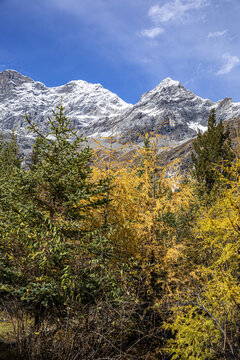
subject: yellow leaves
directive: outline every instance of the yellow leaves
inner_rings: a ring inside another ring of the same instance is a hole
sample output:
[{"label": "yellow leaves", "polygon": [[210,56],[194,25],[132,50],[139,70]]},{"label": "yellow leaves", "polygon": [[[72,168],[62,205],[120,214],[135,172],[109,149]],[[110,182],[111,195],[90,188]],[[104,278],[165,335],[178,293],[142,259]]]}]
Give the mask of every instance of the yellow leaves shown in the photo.
[{"label": "yellow leaves", "polygon": [[[110,203],[105,210],[105,215],[107,214],[108,223],[113,224],[115,231],[107,235],[117,250],[118,254],[126,257],[133,256],[139,259],[150,254],[153,249],[157,259],[164,255],[158,250],[163,247],[165,242],[163,239],[158,244],[156,241],[157,233],[161,233],[165,227],[165,236],[168,236],[172,230],[168,225],[163,223],[160,217],[165,217],[163,215],[171,212],[181,214],[185,211],[188,211],[191,201],[192,195],[187,185],[180,185],[180,179],[175,178],[169,179],[166,176],[166,169],[159,165],[157,145],[158,138],[150,139],[149,135],[145,135],[145,140],[148,147],[142,148],[139,147],[132,159],[126,163],[122,163],[116,160],[113,148],[109,148],[109,153],[105,148],[105,164],[103,157],[94,165],[92,173],[92,180],[96,181],[104,179],[108,176],[111,178],[111,186],[109,192]],[[168,263],[181,257],[180,253],[183,250],[177,247],[169,251],[166,260]],[[94,217],[97,224],[103,224],[103,211],[94,211]],[[173,186],[177,187],[177,191],[172,192]]]},{"label": "yellow leaves", "polygon": [[36,277],[35,280],[37,282],[42,282],[46,280],[47,278],[47,276],[39,276],[41,277]]},{"label": "yellow leaves", "polygon": [[[194,254],[194,267],[189,271],[190,286],[179,294],[179,301],[189,305],[179,306],[173,311],[174,317],[173,323],[165,325],[175,333],[175,338],[169,341],[168,351],[177,359],[207,359],[224,357],[220,350],[223,342],[230,351],[230,344],[235,342],[237,338],[236,334],[238,325],[236,319],[239,319],[240,287],[238,275],[240,257],[239,250],[239,211],[240,207],[239,188],[239,176],[236,170],[238,160],[232,166],[232,170],[227,173],[232,175],[227,187],[210,207],[200,207],[198,211],[195,224],[193,228],[194,241],[188,250],[189,254]],[[178,251],[173,247],[167,251],[166,258],[174,259],[178,257]]]},{"label": "yellow leaves", "polygon": [[42,255],[44,253],[44,249],[42,249],[42,250],[35,253],[31,254],[31,257],[33,260],[40,255]]},{"label": "yellow leaves", "polygon": [[177,263],[180,258],[183,258],[183,256],[185,249],[184,245],[180,244],[178,245],[176,245],[167,250],[165,258],[166,261],[171,263],[175,262]]}]

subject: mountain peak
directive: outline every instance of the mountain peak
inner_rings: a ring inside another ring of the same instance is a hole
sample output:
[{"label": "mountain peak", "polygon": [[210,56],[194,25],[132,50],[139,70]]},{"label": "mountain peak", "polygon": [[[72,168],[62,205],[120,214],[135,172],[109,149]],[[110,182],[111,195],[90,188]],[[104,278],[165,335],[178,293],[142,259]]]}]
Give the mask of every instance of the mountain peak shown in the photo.
[{"label": "mountain peak", "polygon": [[162,81],[159,85],[160,86],[177,86],[181,83],[178,81],[174,80],[169,77],[168,77],[163,80]]},{"label": "mountain peak", "polygon": [[0,94],[5,94],[9,93],[14,89],[19,86],[20,86],[25,83],[34,83],[34,81],[30,78],[21,74],[14,70],[9,69],[0,73]]},{"label": "mountain peak", "polygon": [[25,136],[26,132],[25,113],[31,116],[39,125],[41,130],[47,131],[47,119],[53,108],[59,104],[61,97],[65,108],[65,113],[72,121],[73,126],[84,136],[88,136],[100,138],[114,134],[120,142],[135,141],[142,141],[140,134],[155,132],[163,135],[162,145],[173,145],[181,141],[185,141],[196,135],[198,128],[203,129],[207,124],[209,113],[212,108],[216,108],[216,118],[225,120],[238,117],[240,113],[240,104],[234,103],[229,98],[217,103],[199,97],[184,87],[180,82],[167,77],[154,89],[142,95],[140,101],[134,105],[127,104],[115,94],[98,84],[92,84],[82,80],[74,80],[64,85],[55,87],[46,87],[42,83],[36,82],[14,70],[5,70],[0,75],[0,127],[5,131],[15,128],[16,132]]},{"label": "mountain peak", "polygon": [[160,92],[164,91],[168,88],[171,88],[171,90],[175,90],[175,88],[177,88],[181,86],[181,83],[178,81],[174,80],[169,77],[168,77],[164,79],[149,93],[155,93],[160,91]]},{"label": "mountain peak", "polygon": [[7,73],[12,74],[18,74],[18,76],[24,76],[17,71],[13,69],[7,69],[3,71],[2,70],[1,74]]},{"label": "mountain peak", "polygon": [[30,78],[21,74],[15,70],[9,69],[5,70],[0,73],[0,78],[2,79],[6,79],[7,81],[11,80],[20,79],[24,80],[26,82],[32,82],[34,81]]}]

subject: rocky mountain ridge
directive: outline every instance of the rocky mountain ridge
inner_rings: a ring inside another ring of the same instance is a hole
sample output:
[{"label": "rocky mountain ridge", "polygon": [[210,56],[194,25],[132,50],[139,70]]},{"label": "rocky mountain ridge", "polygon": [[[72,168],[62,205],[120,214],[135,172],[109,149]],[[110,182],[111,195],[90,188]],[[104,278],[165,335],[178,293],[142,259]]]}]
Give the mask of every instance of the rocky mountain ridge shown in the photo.
[{"label": "rocky mountain ridge", "polygon": [[61,98],[64,106],[66,115],[72,120],[72,124],[82,135],[99,139],[110,136],[114,136],[121,142],[141,142],[141,136],[148,132],[162,134],[161,146],[172,145],[178,145],[194,137],[199,129],[203,132],[206,128],[209,113],[212,108],[216,108],[216,117],[225,121],[240,116],[240,103],[234,103],[229,97],[215,103],[207,99],[203,99],[185,88],[182,84],[169,78],[164,79],[156,88],[142,95],[138,103],[134,105],[126,103],[115,94],[105,89],[99,84],[92,84],[81,80],[73,81],[58,87],[47,87],[40,82],[36,82],[30,78],[22,75],[13,70],[7,70],[0,73],[0,125],[3,132],[9,132],[14,128],[20,138],[28,137],[26,129],[25,114],[29,115],[40,127],[43,131],[47,131],[47,118],[59,103]]},{"label": "rocky mountain ridge", "polygon": [[86,134],[86,128],[94,128],[94,124],[107,117],[111,117],[116,113],[120,113],[129,106],[116,95],[105,89],[99,84],[91,84],[84,81],[72,81],[63,86],[48,88],[43,84],[39,82],[35,82],[31,79],[20,74],[12,70],[6,70],[0,74],[0,123],[3,130],[11,130],[13,127],[17,133],[23,135],[26,133],[26,129],[25,114],[28,114],[43,130],[46,128],[47,118],[51,114],[51,110],[60,104],[61,97],[65,108],[66,113],[72,120],[74,126]]}]

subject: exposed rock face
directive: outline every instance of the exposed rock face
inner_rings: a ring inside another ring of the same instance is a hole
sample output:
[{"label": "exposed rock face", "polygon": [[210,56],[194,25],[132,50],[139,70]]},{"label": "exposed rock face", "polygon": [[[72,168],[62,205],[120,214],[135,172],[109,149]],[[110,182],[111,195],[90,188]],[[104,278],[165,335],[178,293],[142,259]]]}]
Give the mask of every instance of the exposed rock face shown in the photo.
[{"label": "exposed rock face", "polygon": [[26,129],[25,114],[28,114],[35,122],[39,124],[42,130],[46,130],[47,122],[47,118],[55,107],[60,104],[61,98],[64,106],[66,115],[71,119],[74,127],[78,129],[85,135],[91,135],[95,130],[95,126],[99,127],[102,123],[106,123],[117,114],[121,114],[125,109],[133,106],[124,102],[116,95],[105,89],[99,84],[91,84],[84,81],[71,81],[65,85],[53,88],[48,88],[43,84],[39,82],[35,82],[31,79],[23,76],[15,71],[11,70],[6,70],[0,74],[0,123],[3,130],[10,130],[14,128],[18,134],[22,135],[26,134]]},{"label": "exposed rock face", "polygon": [[209,112],[214,103],[209,100],[202,99],[186,89],[177,81],[167,78],[160,83],[156,88],[142,96],[140,100],[132,109],[128,109],[123,115],[121,121],[118,125],[117,128],[123,138],[130,140],[132,136],[131,134],[135,133],[137,138],[137,132],[142,133],[147,131],[152,132],[156,132],[166,136],[168,140],[177,142],[188,139],[196,135],[197,127],[205,126],[208,118]]},{"label": "exposed rock face", "polygon": [[8,70],[10,71],[5,71],[1,73],[0,74],[0,91],[1,101],[6,96],[13,96],[14,94],[13,90],[25,83],[34,83],[34,81],[28,77],[24,76],[13,70]]},{"label": "exposed rock face", "polygon": [[227,98],[219,102],[215,103],[207,99],[203,99],[188,90],[177,81],[167,78],[160,83],[156,88],[142,96],[139,102],[130,109],[127,109],[125,113],[121,116],[119,123],[114,128],[115,132],[120,134],[121,139],[126,140],[139,140],[139,134],[143,134],[147,131],[157,133],[164,135],[162,143],[166,145],[182,142],[196,136],[198,129],[204,132],[207,128],[208,117],[211,109],[215,107],[217,120],[221,119],[225,121],[236,117],[240,115],[240,103],[233,103],[232,99]]},{"label": "exposed rock face", "polygon": [[[161,146],[171,145],[175,146],[185,142],[194,137],[199,129],[205,131],[210,110],[215,107],[217,119],[227,120],[240,116],[240,103],[235,103],[229,98],[214,103],[207,99],[202,99],[183,87],[180,83],[169,78],[165,79],[153,90],[143,95],[136,105],[127,104],[116,95],[105,89],[99,84],[91,84],[84,81],[71,81],[65,85],[57,87],[49,88],[43,84],[35,81],[12,70],[6,70],[0,74],[0,126],[5,133],[14,128],[17,134],[21,135],[20,140],[27,136],[26,123],[24,117],[26,113],[41,127],[43,131],[47,131],[47,118],[59,103],[61,98],[64,106],[66,115],[72,120],[73,127],[77,128],[82,135],[99,138],[114,135],[122,142],[134,141],[141,141],[141,135],[147,132],[159,133],[163,135]],[[26,141],[24,147],[26,148]]]}]

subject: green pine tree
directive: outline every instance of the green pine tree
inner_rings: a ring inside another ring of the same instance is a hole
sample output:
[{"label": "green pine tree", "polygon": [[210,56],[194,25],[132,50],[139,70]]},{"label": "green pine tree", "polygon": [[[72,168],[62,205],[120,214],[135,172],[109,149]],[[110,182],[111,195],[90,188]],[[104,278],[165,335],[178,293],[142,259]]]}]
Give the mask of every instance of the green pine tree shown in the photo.
[{"label": "green pine tree", "polygon": [[225,131],[222,121],[216,124],[215,111],[213,108],[209,115],[207,132],[202,134],[199,130],[197,137],[193,143],[193,152],[191,153],[192,167],[192,174],[198,183],[197,187],[200,195],[209,194],[216,188],[219,181],[219,175],[222,170],[222,166],[227,162],[230,164],[233,159],[233,153],[231,149],[231,141],[229,131],[227,128]]},{"label": "green pine tree", "polygon": [[33,152],[30,176],[33,185],[30,190],[29,195],[36,200],[41,208],[49,212],[51,220],[60,211],[73,220],[79,217],[80,212],[84,218],[85,210],[89,207],[97,206],[106,201],[104,197],[96,202],[92,201],[93,197],[105,191],[106,187],[103,183],[96,184],[89,181],[91,173],[91,169],[90,164],[92,156],[92,151],[89,146],[86,146],[86,139],[79,135],[78,132],[71,127],[71,120],[64,115],[64,109],[62,105],[56,108],[59,111],[53,111],[53,119],[49,118],[49,133],[45,135],[39,130],[35,124],[26,117],[29,124],[29,129],[38,136]]},{"label": "green pine tree", "polygon": [[61,308],[64,316],[64,307],[71,301],[86,301],[87,296],[96,296],[102,292],[101,288],[104,276],[104,264],[99,261],[109,254],[109,246],[104,237],[104,230],[100,229],[94,225],[94,221],[90,218],[91,210],[106,205],[108,181],[95,182],[91,180],[91,164],[92,150],[84,144],[85,139],[72,129],[70,120],[64,114],[62,103],[49,119],[49,133],[45,135],[27,116],[29,128],[38,137],[32,164],[29,169],[17,168],[4,186],[0,186],[0,234],[2,246],[2,256],[3,282],[0,287],[5,297],[18,299],[21,307],[25,305],[31,310],[35,318],[35,326],[39,327],[46,313],[55,309]]},{"label": "green pine tree", "polygon": [[17,142],[17,137],[13,131],[10,135],[10,139],[8,141],[4,138],[3,133],[0,137],[0,176],[9,176],[15,167],[19,168],[21,164],[21,159],[19,150]]}]

